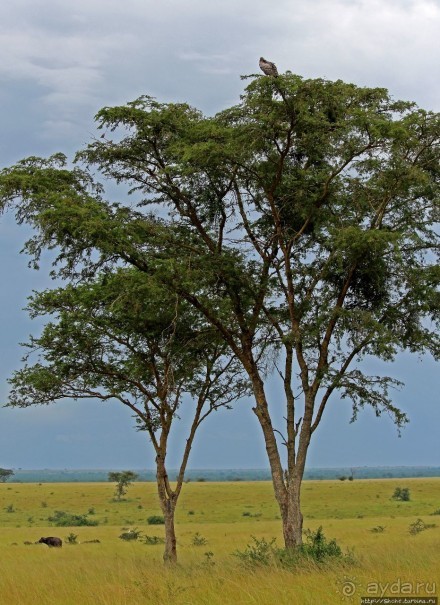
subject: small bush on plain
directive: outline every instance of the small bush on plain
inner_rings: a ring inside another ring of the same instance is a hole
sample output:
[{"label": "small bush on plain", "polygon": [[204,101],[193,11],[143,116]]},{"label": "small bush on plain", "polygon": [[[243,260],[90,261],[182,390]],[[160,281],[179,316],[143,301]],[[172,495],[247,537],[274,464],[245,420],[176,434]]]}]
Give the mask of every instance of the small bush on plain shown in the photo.
[{"label": "small bush on plain", "polygon": [[267,565],[271,564],[287,568],[291,568],[306,560],[311,560],[318,564],[322,564],[330,560],[342,560],[349,563],[353,562],[353,556],[350,552],[345,556],[334,538],[329,541],[325,536],[321,525],[316,531],[308,530],[304,532],[306,540],[299,548],[294,550],[278,548],[276,544],[276,537],[269,541],[264,538],[259,540],[252,535],[252,543],[247,545],[246,549],[243,551],[236,550],[233,554],[239,558],[245,565],[252,566]]},{"label": "small bush on plain", "polygon": [[196,532],[193,537],[192,540],[192,545],[195,546],[203,546],[207,544],[207,540],[198,532]]},{"label": "small bush on plain", "polygon": [[165,543],[165,539],[161,537],[157,536],[152,536],[146,535],[142,538],[142,542],[147,545],[152,545],[163,544]]},{"label": "small bush on plain", "polygon": [[48,517],[48,521],[52,523],[57,527],[84,526],[98,526],[98,520],[92,520],[87,518],[87,515],[75,514],[63,511],[55,511],[53,516]]},{"label": "small bush on plain", "polygon": [[410,490],[407,488],[403,488],[397,487],[394,492],[392,499],[400,501],[410,501]]},{"label": "small bush on plain", "polygon": [[77,537],[78,539],[78,535],[71,532],[67,537],[66,535],[65,541],[69,544],[74,545],[78,544]]},{"label": "small bush on plain", "polygon": [[416,535],[421,532],[428,529],[436,527],[436,524],[426,524],[423,520],[419,518],[414,523],[410,524],[409,529],[409,533],[412,535]]},{"label": "small bush on plain", "polygon": [[165,523],[163,516],[158,515],[155,515],[148,517],[147,520],[148,525],[161,525]]},{"label": "small bush on plain", "polygon": [[125,541],[132,541],[137,540],[141,537],[142,531],[136,528],[126,531],[122,531],[124,532],[118,537],[121,539]]}]

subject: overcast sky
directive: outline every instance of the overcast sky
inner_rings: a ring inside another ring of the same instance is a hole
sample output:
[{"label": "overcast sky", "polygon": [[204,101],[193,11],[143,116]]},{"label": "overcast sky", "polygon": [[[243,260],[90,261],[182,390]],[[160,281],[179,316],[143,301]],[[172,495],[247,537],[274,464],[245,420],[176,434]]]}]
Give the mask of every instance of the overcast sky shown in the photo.
[{"label": "overcast sky", "polygon": [[[146,93],[164,101],[186,101],[210,115],[237,101],[244,86],[239,75],[257,73],[260,55],[276,63],[280,72],[288,70],[306,77],[338,78],[361,85],[387,87],[395,98],[416,101],[422,108],[440,110],[439,58],[440,4],[439,0],[278,0],[274,3],[258,0],[161,0],[76,0],[74,4],[59,0],[16,0],[0,4],[0,166],[7,166],[28,155],[47,155],[60,150],[70,156],[96,135],[93,118],[99,107],[124,103]],[[0,466],[30,468],[153,468],[154,457],[144,434],[135,433],[130,414],[115,403],[65,402],[47,408],[22,410],[0,409]],[[371,370],[388,373],[407,382],[395,400],[412,419],[400,440],[389,418],[378,419],[367,410],[351,425],[349,404],[335,399],[314,439],[308,466],[415,465],[440,465],[438,430],[440,422],[439,369],[429,358],[417,359],[404,355],[391,366],[372,365]],[[31,324],[22,309],[31,290],[50,286],[45,270],[37,272],[27,268],[27,259],[19,253],[28,232],[15,224],[11,216],[0,217],[0,326],[0,398],[5,402],[7,394],[6,378],[20,366],[20,342],[39,327]],[[208,420],[199,434],[190,463],[191,468],[260,468],[268,466],[259,427],[250,409],[252,402],[242,402],[234,412],[220,412]],[[178,443],[185,437],[183,421],[170,462],[178,460]],[[272,390],[272,400],[276,406],[276,391]]]}]

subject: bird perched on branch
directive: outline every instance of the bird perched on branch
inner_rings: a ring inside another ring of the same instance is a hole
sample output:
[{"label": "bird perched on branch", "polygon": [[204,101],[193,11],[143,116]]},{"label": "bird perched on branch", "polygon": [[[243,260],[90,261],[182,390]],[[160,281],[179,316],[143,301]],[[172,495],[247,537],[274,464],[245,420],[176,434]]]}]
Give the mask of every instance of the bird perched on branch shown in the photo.
[{"label": "bird perched on branch", "polygon": [[262,70],[265,75],[267,75],[277,77],[278,73],[276,65],[272,62],[266,60],[262,57],[260,57],[259,64],[260,69]]}]

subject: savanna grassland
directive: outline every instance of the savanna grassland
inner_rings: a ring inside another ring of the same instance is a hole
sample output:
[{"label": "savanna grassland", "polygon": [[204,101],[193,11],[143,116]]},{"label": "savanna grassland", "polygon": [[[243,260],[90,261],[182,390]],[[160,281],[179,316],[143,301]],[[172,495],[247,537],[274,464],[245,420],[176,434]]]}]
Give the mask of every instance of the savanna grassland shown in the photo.
[{"label": "savanna grassland", "polygon": [[[282,545],[280,522],[270,482],[203,483],[191,482],[184,486],[177,513],[177,526],[179,565],[173,569],[163,567],[162,544],[150,545],[137,541],[126,542],[118,538],[124,528],[137,528],[149,536],[163,536],[163,525],[147,525],[147,517],[160,514],[154,483],[135,483],[130,487],[125,500],[116,503],[113,498],[113,485],[108,483],[24,484],[0,484],[0,605],[75,605],[202,604],[211,605],[248,604],[263,605],[360,603],[360,596],[380,596],[388,582],[388,596],[398,589],[397,584],[413,587],[413,594],[432,596],[433,585],[440,586],[440,479],[413,479],[334,481],[307,481],[303,487],[303,509],[306,527],[315,530],[322,524],[327,538],[335,538],[343,549],[353,551],[354,562],[332,563],[322,567],[308,561],[293,571],[273,566],[247,567],[233,554],[237,549],[243,551],[255,535],[258,540],[277,538],[278,545]],[[86,516],[99,525],[87,527],[53,527],[48,520],[57,510]],[[60,536],[64,541],[71,532],[77,535],[78,545],[64,544],[62,549],[51,549],[43,544],[33,544],[42,536]],[[409,487],[411,500],[404,503],[390,499],[396,487]],[[418,519],[436,526],[411,536],[408,529]],[[195,534],[203,544],[194,545]],[[99,543],[83,543],[98,539]]]}]

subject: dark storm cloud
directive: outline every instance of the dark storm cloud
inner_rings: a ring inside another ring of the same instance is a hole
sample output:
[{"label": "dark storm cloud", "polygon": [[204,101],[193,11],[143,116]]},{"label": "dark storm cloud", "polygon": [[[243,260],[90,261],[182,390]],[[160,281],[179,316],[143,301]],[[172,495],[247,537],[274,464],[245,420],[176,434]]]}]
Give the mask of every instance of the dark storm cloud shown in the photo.
[{"label": "dark storm cloud", "polygon": [[[224,0],[217,2],[201,0],[83,0],[18,0],[0,3],[0,164],[7,165],[27,155],[47,155],[59,150],[71,155],[96,133],[92,117],[100,107],[126,102],[146,93],[165,101],[186,101],[210,114],[238,101],[243,85],[239,75],[257,73],[260,55],[276,63],[280,72],[288,70],[306,77],[340,78],[360,85],[389,87],[393,97],[414,100],[427,109],[439,109],[440,85],[437,75],[440,56],[440,3],[433,0],[329,0]],[[117,463],[134,466],[149,465],[144,457],[149,445],[133,431],[131,418],[116,406],[79,405],[70,407],[67,402],[45,410],[0,410],[0,466],[111,466]],[[437,444],[437,427],[440,420],[434,386],[429,390],[429,377],[434,375],[434,365],[405,360],[394,364],[409,384],[398,400],[418,419],[399,442],[391,422],[382,421],[374,448],[370,446],[371,420],[359,420],[355,429],[348,426],[349,409],[336,403],[329,413],[324,438],[311,456],[312,464],[339,464],[343,456],[350,465],[399,463],[439,464],[439,452],[430,454],[429,444]],[[44,271],[34,272],[26,269],[26,259],[17,255],[25,239],[25,231],[14,224],[11,217],[0,217],[0,275],[3,286],[0,297],[0,317],[2,321],[0,398],[5,401],[7,390],[5,379],[19,365],[22,352],[17,343],[25,340],[33,328],[22,309],[31,290],[51,286]],[[264,466],[266,461],[257,424],[246,403],[238,410],[215,419],[201,434],[191,465],[221,466],[220,449],[226,449],[237,466]],[[86,423],[95,445],[76,447]],[[239,436],[242,428],[253,437],[244,442]],[[345,454],[336,451],[343,442]],[[47,440],[48,422],[52,440]],[[426,387],[422,394],[418,381]],[[365,443],[359,436],[366,432]]]}]

